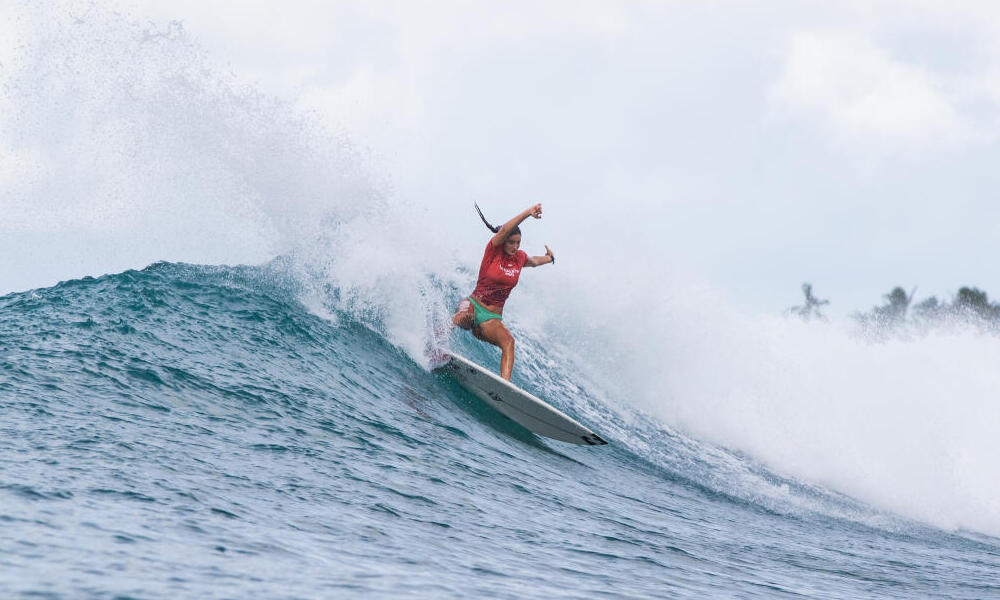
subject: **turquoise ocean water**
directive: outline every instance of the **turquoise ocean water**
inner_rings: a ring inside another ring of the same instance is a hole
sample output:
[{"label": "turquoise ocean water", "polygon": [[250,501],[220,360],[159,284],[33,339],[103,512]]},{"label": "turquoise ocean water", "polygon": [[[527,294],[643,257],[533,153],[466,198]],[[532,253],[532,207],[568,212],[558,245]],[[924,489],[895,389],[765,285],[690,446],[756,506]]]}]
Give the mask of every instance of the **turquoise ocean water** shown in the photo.
[{"label": "turquoise ocean water", "polygon": [[[390,344],[373,328],[342,314],[335,322],[315,316],[296,300],[296,287],[276,266],[236,268],[159,263],[142,270],[76,280],[0,298],[0,583],[6,598],[196,598],[445,597],[538,598],[1000,598],[1000,540],[968,532],[948,532],[885,514],[839,494],[780,478],[743,456],[687,438],[639,413],[605,409],[590,390],[572,385],[573,373],[523,358],[515,381],[542,389],[548,401],[598,430],[611,443],[604,447],[579,447],[537,438],[480,403],[447,377],[429,371]],[[788,491],[788,498],[748,493],[734,479],[752,477]],[[458,336],[454,342],[476,361],[496,362],[494,352]]]}]

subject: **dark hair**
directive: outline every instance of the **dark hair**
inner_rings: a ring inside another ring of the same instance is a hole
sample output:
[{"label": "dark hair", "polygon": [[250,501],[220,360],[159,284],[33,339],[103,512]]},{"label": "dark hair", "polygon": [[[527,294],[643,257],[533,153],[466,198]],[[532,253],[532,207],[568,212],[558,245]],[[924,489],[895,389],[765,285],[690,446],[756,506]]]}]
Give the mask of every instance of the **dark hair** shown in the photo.
[{"label": "dark hair", "polygon": [[[500,226],[494,226],[487,221],[477,203],[473,203],[480,217],[485,225],[489,229],[494,233],[496,233],[500,230]],[[521,234],[520,226],[515,226],[512,230],[508,235]]]}]

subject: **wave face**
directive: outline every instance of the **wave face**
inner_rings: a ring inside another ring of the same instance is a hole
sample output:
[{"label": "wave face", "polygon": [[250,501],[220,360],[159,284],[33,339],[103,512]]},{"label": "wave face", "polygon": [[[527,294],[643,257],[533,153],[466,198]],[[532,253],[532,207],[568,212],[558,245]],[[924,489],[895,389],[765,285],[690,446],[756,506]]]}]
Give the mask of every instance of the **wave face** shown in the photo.
[{"label": "wave face", "polygon": [[[637,412],[611,411],[566,366],[527,359],[518,365],[518,379],[610,439],[607,448],[578,447],[540,440],[479,403],[447,377],[429,372],[370,326],[343,312],[334,321],[316,316],[297,300],[303,290],[280,261],[263,267],[228,268],[159,263],[142,270],[81,279],[0,298],[0,519],[4,526],[1,584],[8,596],[173,598],[182,597],[326,597],[349,594],[367,597],[667,597],[982,598],[999,596],[1000,542],[972,533],[951,533],[894,517],[835,493],[781,478],[744,456],[688,438]],[[491,351],[459,335],[450,341],[484,364],[497,361]]]}]

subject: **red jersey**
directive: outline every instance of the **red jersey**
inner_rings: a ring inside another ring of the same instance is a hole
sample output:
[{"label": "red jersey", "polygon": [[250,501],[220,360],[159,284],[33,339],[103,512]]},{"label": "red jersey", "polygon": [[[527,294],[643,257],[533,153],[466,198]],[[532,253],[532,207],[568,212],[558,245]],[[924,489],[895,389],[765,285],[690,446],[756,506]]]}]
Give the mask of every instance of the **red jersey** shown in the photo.
[{"label": "red jersey", "polygon": [[502,311],[503,306],[511,291],[517,284],[521,270],[528,260],[528,254],[521,249],[512,257],[507,257],[503,252],[503,246],[495,247],[488,241],[481,265],[476,287],[472,294],[473,297]]}]

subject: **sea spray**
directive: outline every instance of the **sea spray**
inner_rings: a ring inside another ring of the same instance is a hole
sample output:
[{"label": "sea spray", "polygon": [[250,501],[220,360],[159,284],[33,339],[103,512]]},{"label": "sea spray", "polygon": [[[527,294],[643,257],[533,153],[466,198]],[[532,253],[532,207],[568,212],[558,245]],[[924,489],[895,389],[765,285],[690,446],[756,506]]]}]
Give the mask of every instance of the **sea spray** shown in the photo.
[{"label": "sea spray", "polygon": [[[67,3],[20,7],[19,30],[26,40],[4,71],[4,101],[10,108],[2,122],[3,141],[8,157],[4,178],[10,182],[0,194],[5,229],[26,237],[7,256],[22,263],[16,271],[44,273],[38,280],[20,277],[31,285],[171,260],[204,263],[259,263],[284,255],[283,265],[299,277],[304,300],[317,312],[332,318],[337,311],[349,311],[421,359],[428,340],[426,322],[441,322],[446,300],[435,291],[451,286],[456,271],[465,288],[469,275],[458,270],[439,219],[417,203],[398,200],[389,205],[386,182],[366,168],[360,152],[337,126],[262,93],[209,62],[195,38],[179,23],[140,23],[91,3]],[[45,248],[22,256],[13,253],[29,244]]]},{"label": "sea spray", "polygon": [[[853,321],[805,322],[790,317],[744,314],[702,282],[665,269],[643,272],[643,267],[588,263],[587,268],[603,272],[600,286],[580,285],[581,277],[538,300],[543,305],[559,305],[559,322],[578,337],[564,331],[565,351],[578,357],[574,363],[618,401],[627,402],[694,436],[749,455],[779,473],[845,493],[902,515],[949,529],[969,529],[995,535],[1000,533],[1000,487],[992,457],[1000,455],[1000,404],[996,400],[1000,376],[993,367],[1000,358],[1000,338],[960,324],[907,339],[876,341],[859,334]],[[535,317],[539,332],[546,328],[545,316]]]}]

